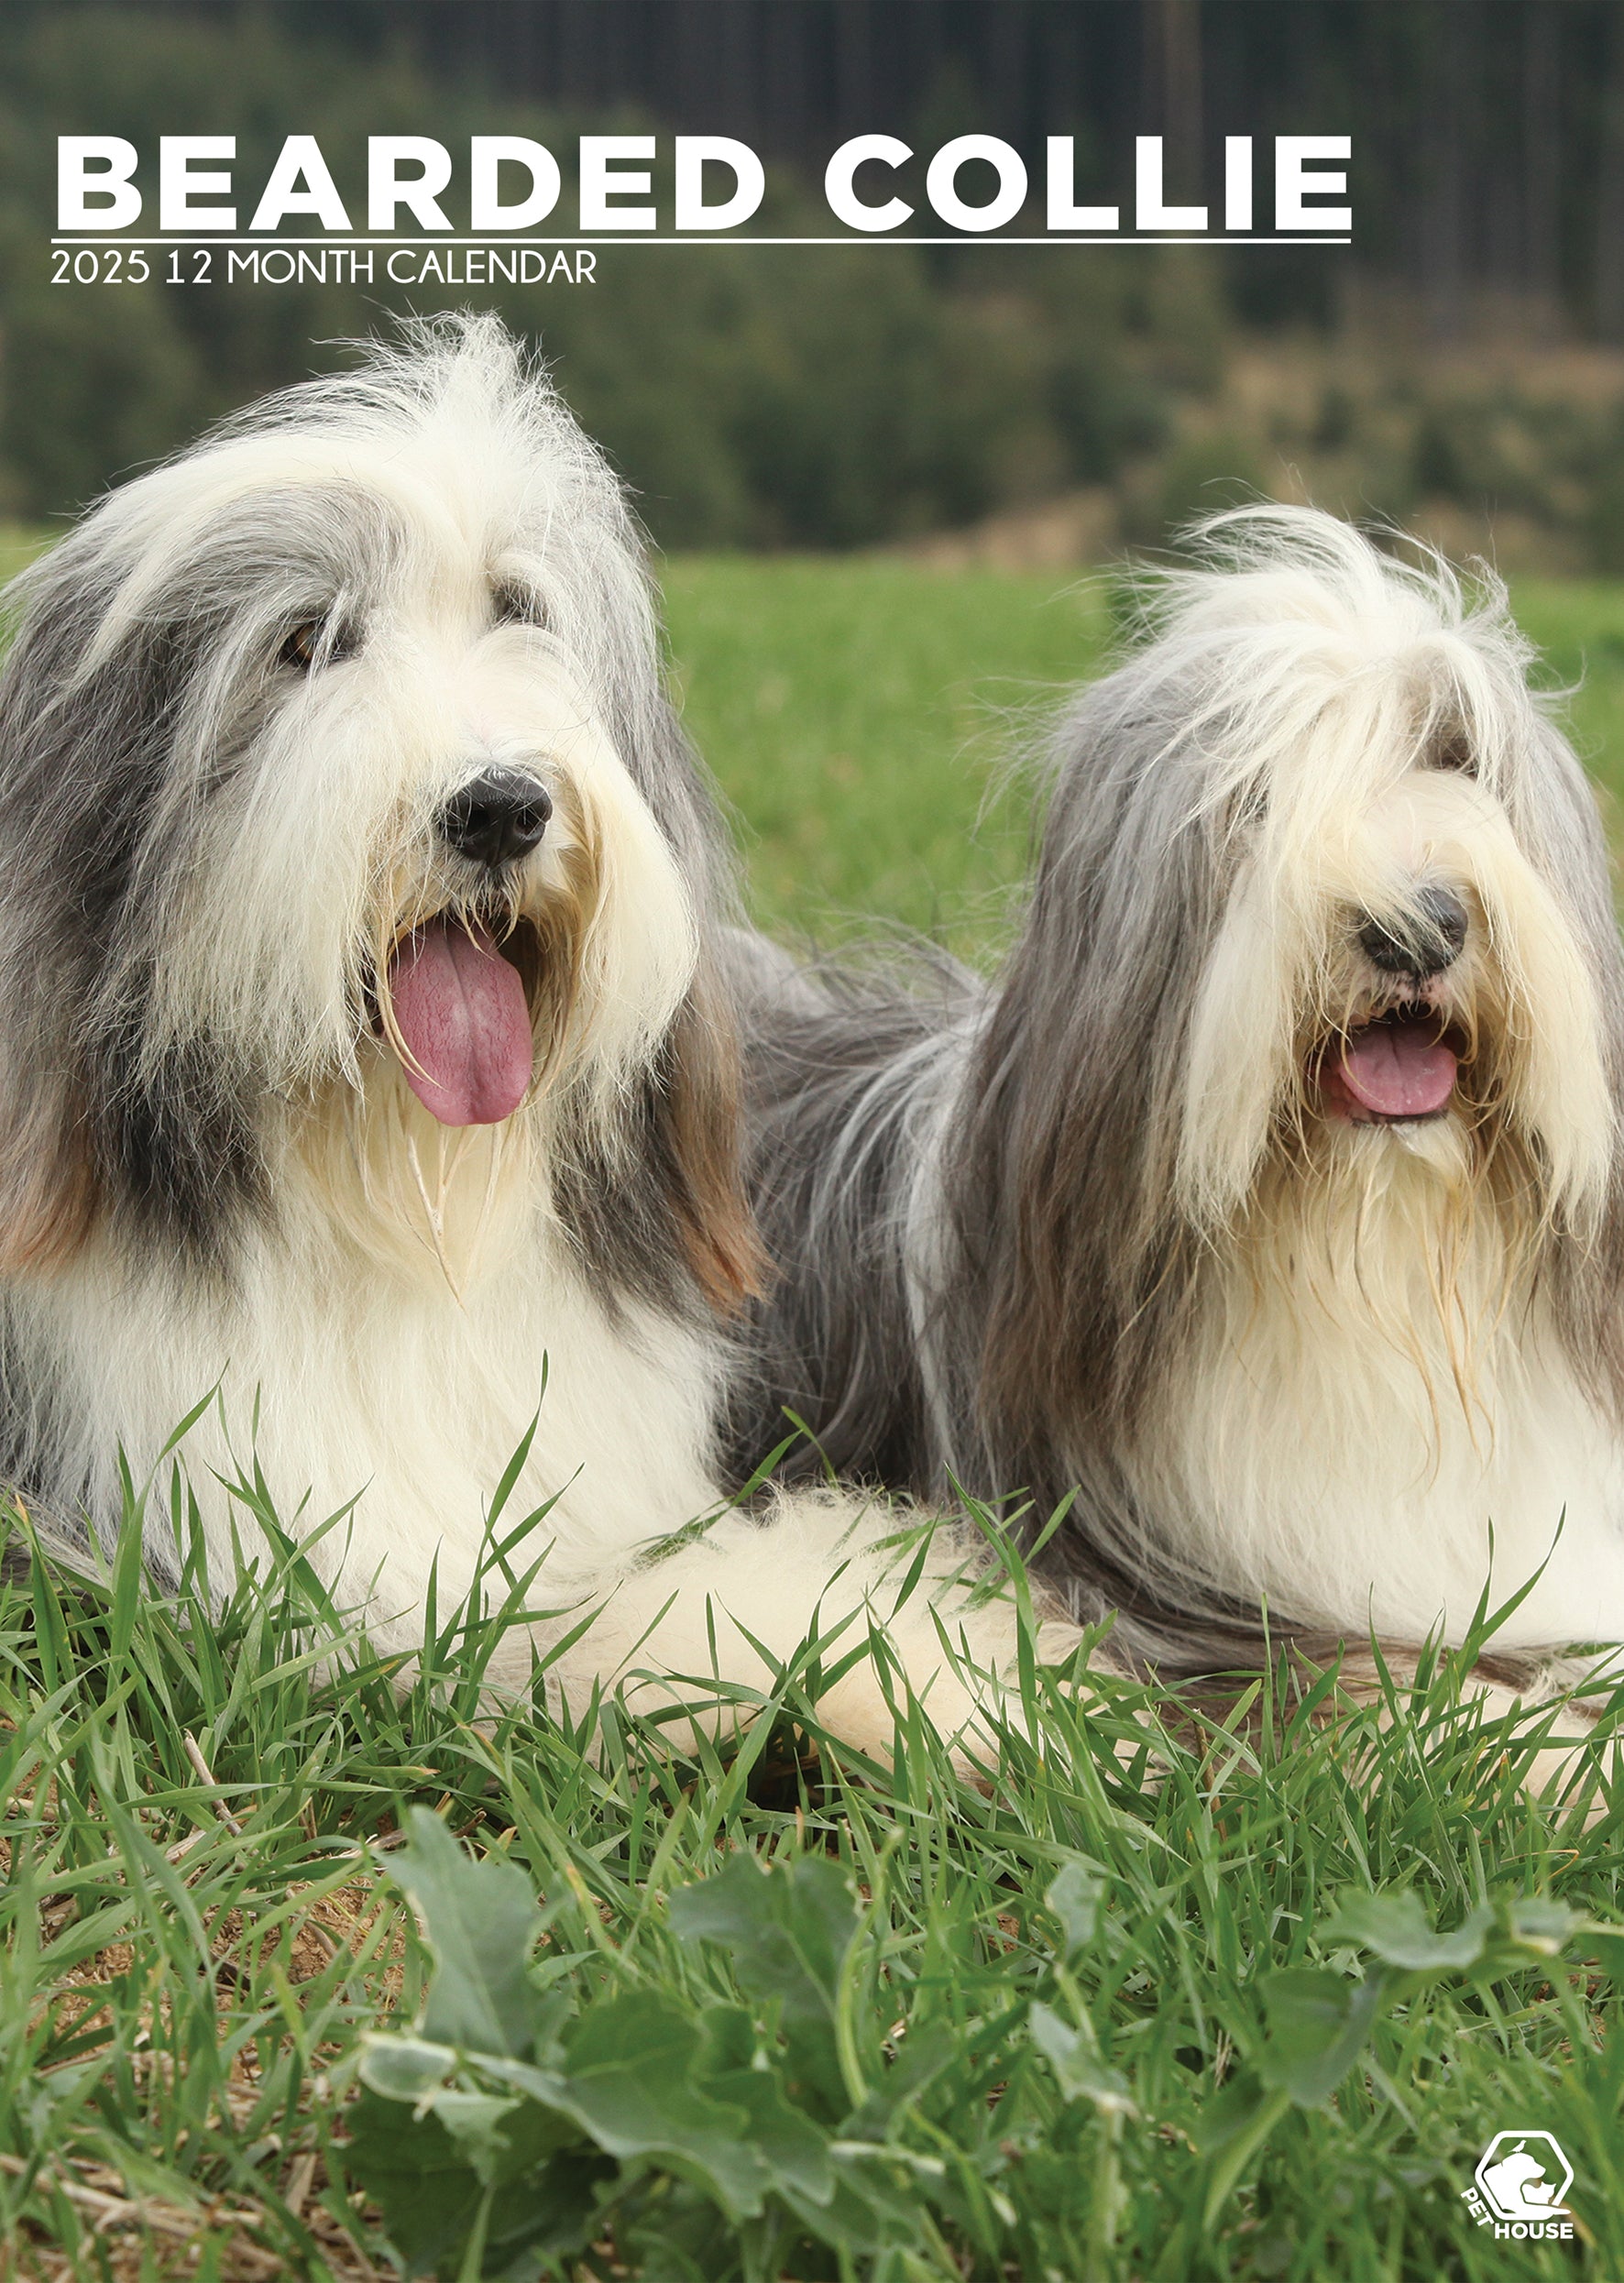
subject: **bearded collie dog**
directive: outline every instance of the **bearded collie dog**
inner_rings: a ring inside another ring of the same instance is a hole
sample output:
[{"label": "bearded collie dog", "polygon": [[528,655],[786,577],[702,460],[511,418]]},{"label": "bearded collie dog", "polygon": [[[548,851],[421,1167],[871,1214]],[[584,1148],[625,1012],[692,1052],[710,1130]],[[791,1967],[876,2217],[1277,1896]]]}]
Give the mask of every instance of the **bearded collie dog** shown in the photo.
[{"label": "bearded collie dog", "polygon": [[[444,1608],[476,1577],[488,1498],[535,1422],[507,1514],[543,1509],[524,1558],[544,1552],[535,1634],[576,1697],[634,1674],[752,1687],[817,1626],[850,1649],[883,1622],[902,1674],[950,1728],[1014,1653],[1015,1619],[964,1571],[962,1544],[899,1555],[895,1517],[827,1491],[780,1498],[763,1517],[723,1510],[712,1423],[731,1351],[727,1321],[758,1279],[758,1247],[739,1180],[738,1047],[716,952],[731,877],[708,790],[664,693],[649,584],[622,491],[549,384],[492,318],[422,324],[348,370],[262,402],[104,499],[17,584],[0,709],[0,1470],[57,1533],[118,1533],[126,1467],[146,1499],[146,1556],[160,1581],[175,1574],[174,1511],[199,1515],[216,1578],[265,1542],[239,1487],[253,1464],[298,1534],[356,1502],[313,1553],[336,1603],[368,1614],[375,1644],[416,1644],[432,1574]],[[861,1746],[890,1737],[887,1681],[861,1656],[830,1687],[824,1718]]]},{"label": "bearded collie dog", "polygon": [[1314,1643],[1462,1641],[1481,1602],[1523,1596],[1493,1639],[1497,1653],[1624,1641],[1624,975],[1598,809],[1579,763],[1527,680],[1531,657],[1491,577],[1470,595],[1441,561],[1401,561],[1343,522],[1310,510],[1253,509],[1214,521],[1151,597],[1149,638],[1059,719],[1037,866],[1018,941],[991,986],[937,960],[908,973],[797,970],[767,946],[735,952],[749,997],[754,1202],[782,1278],[760,1306],[730,1421],[736,1465],[759,1457],[791,1412],[838,1469],[926,1495],[1020,1500],[1030,1531],[1072,1501],[1044,1554],[1082,1619],[1117,1611],[1116,1643],[1172,1674],[1229,1667],[1257,1641],[1264,1605],[1278,1633]]}]

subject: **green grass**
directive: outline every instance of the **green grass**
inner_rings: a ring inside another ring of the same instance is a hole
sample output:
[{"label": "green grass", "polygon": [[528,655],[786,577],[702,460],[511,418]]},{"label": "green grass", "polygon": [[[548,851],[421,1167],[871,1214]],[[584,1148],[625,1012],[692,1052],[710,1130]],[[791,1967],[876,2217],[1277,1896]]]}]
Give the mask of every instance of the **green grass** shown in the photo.
[{"label": "green grass", "polygon": [[[991,1782],[973,1787],[905,1703],[891,1765],[869,1765],[821,1738],[807,1671],[862,1644],[808,1645],[759,1705],[742,1740],[684,1760],[650,1723],[615,1714],[599,1751],[532,1695],[496,1705],[481,1685],[493,1629],[447,1617],[407,1693],[348,1631],[291,1547],[219,1612],[194,1569],[174,1598],[142,1590],[132,1530],[112,1576],[82,1586],[30,1556],[0,1589],[0,2271],[43,2277],[359,2277],[397,2272],[390,2234],[452,2276],[642,2277],[646,2281],[1210,2278],[1624,2277],[1623,1796],[1592,1824],[1523,1796],[1537,1722],[1486,1729],[1446,1671],[1332,1725],[1282,1677],[1222,1729],[1168,1697],[1029,1671]],[[744,821],[758,910],[822,932],[853,914],[900,918],[986,945],[1026,847],[1018,794],[977,828],[1011,712],[1089,668],[1105,640],[1103,605],[1049,578],[941,577],[888,563],[675,562],[667,587],[689,722]],[[1517,600],[1564,678],[1588,668],[1575,725],[1605,783],[1624,753],[1624,589],[1536,587]],[[1489,2136],[1510,2126],[1554,2132],[1575,2167],[1573,2244],[1496,2243],[1461,2200]],[[407,1831],[422,1812],[510,1876],[492,1883]],[[741,1884],[747,1855],[774,1863],[774,1884]],[[422,2020],[413,2046],[365,2041]]]},{"label": "green grass", "polygon": [[1103,581],[971,573],[943,576],[890,561],[699,558],[667,565],[664,591],[686,722],[740,820],[753,910],[763,924],[789,934],[845,934],[854,921],[882,916],[966,942],[995,933],[1005,890],[1022,875],[1029,845],[1026,793],[1006,766],[1048,704],[1098,664],[1112,628]]},{"label": "green grass", "polygon": [[[1616,2277],[1624,2270],[1624,2053],[1616,1977],[1624,1975],[1624,1795],[1595,1824],[1528,1805],[1518,1779],[1534,1739],[1457,1704],[1449,1674],[1330,1728],[1286,1685],[1218,1728],[1122,1684],[1085,1700],[1065,1674],[1029,1670],[986,1789],[966,1785],[917,1709],[902,1702],[891,1767],[865,1762],[821,1736],[807,1668],[863,1644],[816,1644],[785,1668],[739,1743],[683,1761],[648,1722],[617,1714],[599,1754],[529,1696],[494,1706],[480,1685],[498,1626],[445,1616],[409,1692],[346,1631],[292,1546],[218,1613],[195,1566],[174,1599],[142,1591],[132,1531],[104,1582],[73,1588],[38,1564],[0,1592],[0,1749],[8,1862],[0,1988],[0,2215],[33,2275],[357,2276],[394,2271],[387,2231],[442,2276],[903,2278]],[[1497,2245],[1460,2199],[1491,2135],[1512,2126],[1555,2132],[1574,2163],[1576,2244]],[[414,1810],[510,1870],[484,1882],[423,1837],[395,1853]],[[774,1864],[777,1886],[742,1879],[744,1853]],[[390,1866],[426,1914],[426,1946]],[[388,2019],[408,2040],[365,2042]]]},{"label": "green grass", "polygon": [[46,527],[0,523],[0,583],[8,580],[21,571],[49,546],[56,533]]}]

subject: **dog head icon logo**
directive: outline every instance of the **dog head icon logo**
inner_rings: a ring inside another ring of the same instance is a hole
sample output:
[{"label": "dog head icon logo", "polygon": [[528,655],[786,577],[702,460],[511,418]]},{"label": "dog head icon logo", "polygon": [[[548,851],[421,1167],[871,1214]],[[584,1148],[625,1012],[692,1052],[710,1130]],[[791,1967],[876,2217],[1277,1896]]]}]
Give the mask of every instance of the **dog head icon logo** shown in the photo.
[{"label": "dog head icon logo", "polygon": [[1476,2168],[1476,2178],[1484,2201],[1498,2219],[1506,2223],[1545,2222],[1560,2215],[1575,2174],[1561,2147],[1549,2132],[1500,2132],[1490,2144]]}]

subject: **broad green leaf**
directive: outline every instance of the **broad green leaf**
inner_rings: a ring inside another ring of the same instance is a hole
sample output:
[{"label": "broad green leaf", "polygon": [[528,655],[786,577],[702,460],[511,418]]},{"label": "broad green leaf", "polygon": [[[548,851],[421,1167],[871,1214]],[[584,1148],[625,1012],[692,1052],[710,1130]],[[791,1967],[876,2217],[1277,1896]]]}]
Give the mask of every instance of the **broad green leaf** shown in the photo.
[{"label": "broad green leaf", "polygon": [[1322,1944],[1346,1940],[1371,1950],[1388,1964],[1410,1970],[1432,1971],[1470,1967],[1480,1959],[1494,1915],[1487,1907],[1476,1908],[1452,1934],[1437,1934],[1431,1928],[1421,1902],[1412,1892],[1384,1895],[1348,1890],[1340,1898],[1331,1918],[1314,1929]]},{"label": "broad green leaf", "polygon": [[1053,2069],[1064,2098],[1069,2102],[1081,2097],[1089,2100],[1103,2112],[1130,2116],[1136,2113],[1126,2079],[1104,2064],[1084,2036],[1040,2002],[1032,2007],[1031,2028],[1034,2042]]},{"label": "broad green leaf", "polygon": [[795,2073],[807,2080],[834,2113],[843,2113],[849,2104],[834,2038],[835,2008],[841,1968],[859,1925],[859,1913],[848,1878],[822,1857],[802,1857],[788,1867],[764,1867],[741,1850],[714,1878],[674,1892],[668,1906],[672,1927],[684,1941],[711,1940],[726,1949],[738,1982],[748,1993],[766,2001],[777,2001]]},{"label": "broad green leaf", "polygon": [[557,2077],[555,2097],[610,2156],[662,2159],[708,2190],[735,2221],[760,2213],[770,2180],[768,2162],[745,2138],[750,2118],[741,2107],[712,2099],[695,2080],[705,2045],[697,2027],[666,2000],[642,1994],[611,1998],[585,2015],[567,2042],[567,2072]]},{"label": "broad green leaf", "polygon": [[[605,2155],[623,2160],[652,2160],[683,2175],[708,2195],[734,2223],[762,2212],[767,2190],[778,2185],[805,2203],[828,2203],[835,2190],[823,2135],[788,2104],[774,2077],[748,2064],[753,2038],[749,2017],[736,2008],[713,2008],[716,2019],[698,2025],[658,1997],[625,1996],[605,2001],[582,2018],[566,2042],[564,2067],[554,2070],[492,2055],[483,2071],[528,2099],[529,2131],[545,2125],[546,2147],[555,2146],[561,2127],[585,2132]],[[433,2095],[434,2113],[466,2148],[471,2168],[488,2180],[511,2174],[501,2149],[526,2124],[516,2102],[444,2089]]]},{"label": "broad green leaf", "polygon": [[490,2186],[501,2173],[504,2158],[510,2157],[513,2143],[504,2128],[522,2120],[525,2105],[516,2099],[446,2087],[433,2099],[433,2114],[454,2140],[459,2151],[484,2186]]},{"label": "broad green leaf", "polygon": [[398,2102],[364,2091],[346,2113],[349,2138],[345,2153],[346,2171],[379,2205],[392,2242],[404,2261],[409,2278],[429,2274],[466,2238],[483,2193],[481,2182],[453,2139],[432,2113],[416,2120]]},{"label": "broad green leaf", "polygon": [[740,2277],[740,2239],[711,2201],[685,2181],[663,2180],[655,2196],[618,2205],[613,2222],[619,2272],[636,2278],[638,2283],[714,2283],[718,2277]]},{"label": "broad green leaf", "polygon": [[382,2097],[395,2102],[417,2103],[442,2088],[455,2069],[458,2058],[454,2048],[407,2035],[374,2031],[363,2036],[362,2081]]},{"label": "broad green leaf", "polygon": [[1583,1923],[1579,1915],[1562,1904],[1548,1898],[1532,1897],[1514,1900],[1507,1906],[1507,1926],[1512,1939],[1543,1956],[1557,1956]]},{"label": "broad green leaf", "polygon": [[[900,2247],[928,2258],[930,2229],[917,2179],[903,2151],[879,2144],[861,2144],[843,2138],[831,2144],[830,2153],[837,2168],[837,2189],[830,2204],[819,2210],[798,2198],[790,2199],[809,2232],[853,2254],[872,2254],[883,2246]],[[904,2260],[890,2266],[881,2264],[872,2270],[875,2275],[906,2277],[933,2273],[931,2266],[911,2267]]]},{"label": "broad green leaf", "polygon": [[1068,1958],[1092,1942],[1098,1927],[1100,1901],[1105,1882],[1095,1870],[1076,1860],[1064,1864],[1045,1894],[1045,1908],[1062,1926],[1063,1953]]},{"label": "broad green leaf", "polygon": [[[485,2096],[442,2093],[433,2111],[419,2118],[368,2091],[351,2108],[346,2168],[377,2202],[409,2277],[455,2273],[490,2179],[497,2183],[488,2214],[482,2275],[536,2274],[543,2258],[567,2256],[586,2247],[598,2208],[595,2189],[618,2170],[612,2160],[576,2146],[559,2151],[560,2119],[539,2106],[509,2102],[506,2116],[477,2124],[469,2103]],[[469,2135],[463,2140],[446,2129],[438,2111],[444,2102]],[[488,2179],[468,2158],[477,2141]]]},{"label": "broad green leaf", "polygon": [[466,2053],[521,2056],[532,2049],[538,2020],[536,1997],[525,1969],[543,1920],[528,1879],[519,1868],[503,1860],[477,1861],[462,1849],[435,1815],[416,1807],[409,1814],[410,1842],[390,1868],[419,1912],[435,1966],[421,2028],[423,2039],[456,2047]]},{"label": "broad green leaf", "polygon": [[614,2179],[618,2169],[612,2160],[578,2147],[557,2154],[497,2190],[491,2202],[485,2244],[484,2273],[490,2278],[530,2277],[551,2262],[566,2259],[584,2250],[598,2230],[600,2208],[598,2190]]},{"label": "broad green leaf", "polygon": [[786,2014],[830,2015],[842,1963],[858,1927],[858,1910],[848,1877],[824,1857],[803,1856],[788,1867],[762,1865],[741,1849],[712,1879],[677,1890],[670,1898],[669,1914],[674,1928],[683,1940],[708,1939],[728,1948],[740,1982],[756,1995],[781,1999]]},{"label": "broad green leaf", "polygon": [[1308,2107],[1321,2104],[1352,2068],[1386,1997],[1386,1981],[1376,1974],[1362,1982],[1351,1982],[1330,1971],[1295,1967],[1269,1974],[1261,1985],[1269,2034],[1256,2068],[1263,2085],[1286,2091],[1294,2104]]},{"label": "broad green leaf", "polygon": [[745,2009],[718,2005],[706,2009],[699,2025],[703,2044],[697,2069],[708,2096],[745,2112],[749,2143],[764,2160],[775,2188],[791,2190],[816,2204],[827,2204],[834,2191],[835,2175],[828,2152],[828,2135],[805,2113],[787,2102],[776,2072],[756,2065],[754,2025]]},{"label": "broad green leaf", "polygon": [[1215,2157],[1253,2137],[1257,2121],[1266,2111],[1272,2114],[1283,2113],[1290,2105],[1288,2099],[1262,2084],[1255,2071],[1244,2069],[1230,2076],[1221,2087],[1204,2101],[1191,2128],[1192,2141],[1200,2155]]}]

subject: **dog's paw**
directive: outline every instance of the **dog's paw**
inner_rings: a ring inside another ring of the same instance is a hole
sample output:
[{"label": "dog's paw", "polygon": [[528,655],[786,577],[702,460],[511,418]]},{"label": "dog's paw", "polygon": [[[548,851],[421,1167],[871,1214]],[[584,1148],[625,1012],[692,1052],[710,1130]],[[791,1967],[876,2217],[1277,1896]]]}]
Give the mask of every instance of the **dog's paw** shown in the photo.
[{"label": "dog's paw", "polygon": [[[949,1649],[932,1623],[927,1631],[894,1625],[886,1629],[881,1662],[867,1657],[855,1663],[819,1702],[819,1714],[832,1734],[885,1765],[894,1759],[900,1716],[905,1718],[910,1698],[924,1713],[946,1746],[959,1778],[985,1790],[996,1777],[1012,1735],[1041,1749],[1042,1736],[1020,1684],[1020,1623],[1012,1606],[996,1601],[942,1623]],[[1088,1636],[1067,1618],[1050,1614],[1040,1619],[1031,1636],[1032,1658],[1038,1668],[1066,1671],[1066,1685],[1086,1702],[1092,1674],[1114,1669],[1096,1649],[1082,1662]],[[1128,1738],[1114,1742],[1115,1757],[1143,1783],[1147,1739]]]}]

